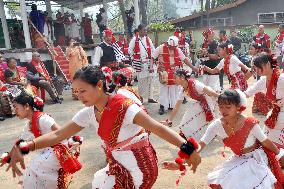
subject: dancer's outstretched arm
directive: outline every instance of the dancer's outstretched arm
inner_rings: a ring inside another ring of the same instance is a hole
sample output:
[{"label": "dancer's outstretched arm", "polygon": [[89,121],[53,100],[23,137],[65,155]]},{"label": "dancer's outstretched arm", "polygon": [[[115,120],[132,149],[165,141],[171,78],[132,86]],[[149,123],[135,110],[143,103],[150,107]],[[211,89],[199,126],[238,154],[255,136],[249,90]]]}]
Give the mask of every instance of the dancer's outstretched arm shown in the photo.
[{"label": "dancer's outstretched arm", "polygon": [[[40,149],[52,146],[61,142],[62,140],[67,139],[74,135],[83,129],[83,128],[73,122],[70,122],[70,123],[63,127],[59,128],[59,129],[41,136],[33,140],[28,142],[28,146],[31,152],[37,149]],[[22,174],[21,170],[18,168],[17,163],[20,163],[22,169],[25,169],[25,165],[23,156],[20,151],[18,147],[15,145],[9,154],[11,158],[11,161],[6,171],[7,171],[12,168],[13,176],[16,177],[16,175],[21,176]],[[1,166],[5,165],[3,163]]]},{"label": "dancer's outstretched arm", "polygon": [[[186,142],[186,140],[182,138],[179,134],[155,120],[153,119],[147,114],[143,111],[141,111],[135,116],[134,121],[134,123],[148,130],[170,143],[180,148],[182,144]],[[199,155],[195,150],[190,156],[190,157],[187,161],[188,164],[193,166],[192,167],[193,172],[195,172],[197,167],[200,163],[201,159]]]}]

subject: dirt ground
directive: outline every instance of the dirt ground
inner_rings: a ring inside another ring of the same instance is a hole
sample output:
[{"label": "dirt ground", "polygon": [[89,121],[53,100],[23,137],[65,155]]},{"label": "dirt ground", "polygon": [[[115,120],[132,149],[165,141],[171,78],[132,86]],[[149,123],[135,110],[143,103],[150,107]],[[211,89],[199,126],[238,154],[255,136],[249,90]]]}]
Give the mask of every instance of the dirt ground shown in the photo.
[{"label": "dirt ground", "polygon": [[[202,153],[202,162],[195,174],[188,172],[186,176],[184,176],[178,188],[175,183],[176,180],[180,173],[159,169],[159,176],[153,188],[156,189],[188,188],[193,189],[207,189],[207,174],[215,167],[225,161],[230,156],[230,152],[226,147],[225,151],[227,155],[225,158],[221,156],[221,152],[224,148],[220,140],[214,139]],[[98,136],[95,132],[94,126],[90,126],[81,131],[80,135],[84,137],[84,141],[81,150],[80,160],[83,165],[82,169],[74,175],[74,178],[69,188],[72,189],[90,189],[94,173],[106,165],[104,154],[100,146],[100,141]],[[46,105],[45,112],[49,113],[60,125],[66,124],[83,106],[80,102],[71,100],[71,91],[64,91],[64,104]],[[21,134],[25,121],[26,120],[18,120],[17,117],[0,122],[0,153],[11,150],[12,145]],[[159,163],[165,160],[173,160],[176,156],[177,152],[177,148],[163,141],[152,134],[151,136],[151,140],[158,156]],[[5,166],[0,169],[0,189],[14,189],[19,188],[18,184],[18,179],[13,179],[10,172],[5,172]],[[165,120],[167,115],[161,116],[158,113],[159,104],[146,104],[147,107],[151,116],[157,120]],[[178,124],[182,117],[183,113],[189,106],[193,102],[189,100],[187,104],[182,106],[182,108],[175,119],[173,129],[177,130]],[[155,98],[158,99],[159,92],[158,81],[155,81]],[[249,105],[245,113],[251,115],[252,98],[248,100]],[[32,154],[25,158],[27,164],[33,155]],[[263,121],[264,117],[253,115]],[[224,86],[228,86],[227,81]],[[253,82],[252,78],[249,83]],[[199,80],[203,80],[200,77]]]}]

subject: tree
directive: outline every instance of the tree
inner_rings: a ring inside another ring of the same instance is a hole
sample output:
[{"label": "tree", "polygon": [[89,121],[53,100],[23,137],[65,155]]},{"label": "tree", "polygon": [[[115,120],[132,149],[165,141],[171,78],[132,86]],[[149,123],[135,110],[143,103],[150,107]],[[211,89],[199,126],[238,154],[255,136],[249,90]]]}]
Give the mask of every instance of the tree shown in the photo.
[{"label": "tree", "polygon": [[146,26],[148,24],[147,17],[147,0],[140,0],[139,9],[140,9],[140,13],[142,17],[142,24]]},{"label": "tree", "polygon": [[205,10],[208,11],[210,10],[210,0],[206,0],[205,5]]},{"label": "tree", "polygon": [[122,0],[118,0],[119,8],[122,18],[124,27],[124,31],[127,31],[127,21],[125,12],[124,1]]},{"label": "tree", "polygon": [[211,9],[214,9],[216,5],[216,0],[211,0]]},{"label": "tree", "polygon": [[204,0],[200,0],[201,8],[201,12],[205,11],[204,10]]}]

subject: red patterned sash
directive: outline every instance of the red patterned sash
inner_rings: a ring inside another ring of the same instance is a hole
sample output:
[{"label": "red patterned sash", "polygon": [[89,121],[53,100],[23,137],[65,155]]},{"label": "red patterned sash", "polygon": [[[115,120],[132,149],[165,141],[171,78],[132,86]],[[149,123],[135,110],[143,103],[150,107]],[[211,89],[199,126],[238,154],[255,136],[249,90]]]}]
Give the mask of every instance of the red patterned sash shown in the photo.
[{"label": "red patterned sash", "polygon": [[199,101],[200,104],[202,108],[206,115],[206,121],[209,122],[213,120],[214,118],[214,116],[210,108],[204,95],[202,95],[198,94],[198,93],[195,88],[195,84],[196,84],[194,79],[189,79],[188,84],[188,93],[191,98],[195,100]]},{"label": "red patterned sash", "polygon": [[117,140],[119,133],[120,129],[122,126],[125,115],[127,110],[129,106],[133,104],[133,101],[120,94],[116,94],[109,99],[108,103],[103,112],[100,120],[99,125],[98,134],[105,143],[106,147],[105,153],[106,152],[107,159],[109,163],[109,174],[115,175],[116,179],[114,188],[120,189],[125,188],[133,189],[135,188],[132,177],[129,171],[117,161],[112,157],[111,150],[116,148],[117,144]]},{"label": "red patterned sash", "polygon": [[[139,35],[136,35],[136,37],[134,49],[134,53],[133,58],[136,60],[140,60],[141,58],[140,43],[141,42],[142,44],[142,42],[139,37]],[[151,52],[152,54],[151,49],[150,40],[148,36],[146,36],[147,53],[149,60],[151,57]]]},{"label": "red patterned sash", "polygon": [[[254,126],[254,125],[259,123],[259,121],[252,117],[248,117],[245,121],[243,126],[232,135],[224,139],[223,138],[224,145],[228,147],[237,155],[242,155],[242,151],[246,142],[246,138],[247,139],[250,132]],[[277,180],[277,183],[275,183],[275,189],[282,189],[282,184],[284,180],[284,176],[278,161],[276,159],[276,155],[272,152],[265,148],[263,148],[268,158],[268,162],[271,170]]]},{"label": "red patterned sash", "polygon": [[273,103],[273,107],[271,115],[268,118],[265,122],[265,125],[270,128],[272,129],[275,128],[278,116],[280,111],[280,107],[276,105],[276,92],[278,80],[281,74],[281,70],[276,68],[273,71],[273,76],[272,74],[271,80],[267,88],[267,92],[266,95]]},{"label": "red patterned sash", "polygon": [[230,136],[224,139],[223,138],[224,145],[228,147],[237,155],[241,155],[242,153],[242,151],[246,142],[246,140],[250,132],[254,126],[256,124],[260,122],[254,118],[250,117],[247,117],[245,121],[243,126],[233,134]]},{"label": "red patterned sash", "polygon": [[39,120],[41,116],[45,114],[45,113],[38,111],[36,111],[33,113],[31,125],[31,129],[30,129],[33,134],[35,137],[36,138],[42,135],[39,129]]},{"label": "red patterned sash", "polygon": [[[66,145],[62,144],[58,144],[54,146],[53,145],[53,149],[54,153],[58,160],[61,166],[66,173],[68,173],[72,174],[80,170],[82,167],[81,163],[77,160],[77,159],[70,151]],[[39,129],[39,121],[40,117],[44,115],[45,113],[39,111],[35,111],[33,114],[32,118],[31,127],[31,131],[35,137],[36,138],[41,136],[42,134]]]}]

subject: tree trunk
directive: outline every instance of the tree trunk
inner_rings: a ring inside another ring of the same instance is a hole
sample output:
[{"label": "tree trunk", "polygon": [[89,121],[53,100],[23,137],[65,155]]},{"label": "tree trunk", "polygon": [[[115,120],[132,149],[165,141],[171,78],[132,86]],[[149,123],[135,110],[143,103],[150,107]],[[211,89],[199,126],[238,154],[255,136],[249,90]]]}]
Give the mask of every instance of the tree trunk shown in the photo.
[{"label": "tree trunk", "polygon": [[211,9],[214,9],[216,4],[216,0],[211,0]]},{"label": "tree trunk", "polygon": [[204,3],[204,0],[200,0],[201,8],[202,13],[204,10],[204,5],[203,7]]},{"label": "tree trunk", "polygon": [[147,26],[148,23],[147,18],[147,0],[140,0],[139,5],[140,9],[140,13],[142,16],[142,24],[145,26]]},{"label": "tree trunk", "polygon": [[205,10],[208,11],[210,10],[210,0],[206,0],[205,5]]},{"label": "tree trunk", "polygon": [[118,0],[119,6],[121,13],[123,21],[124,26],[124,30],[127,34],[128,32],[127,33],[128,30],[127,25],[127,21],[126,17],[124,4],[123,0]]}]

